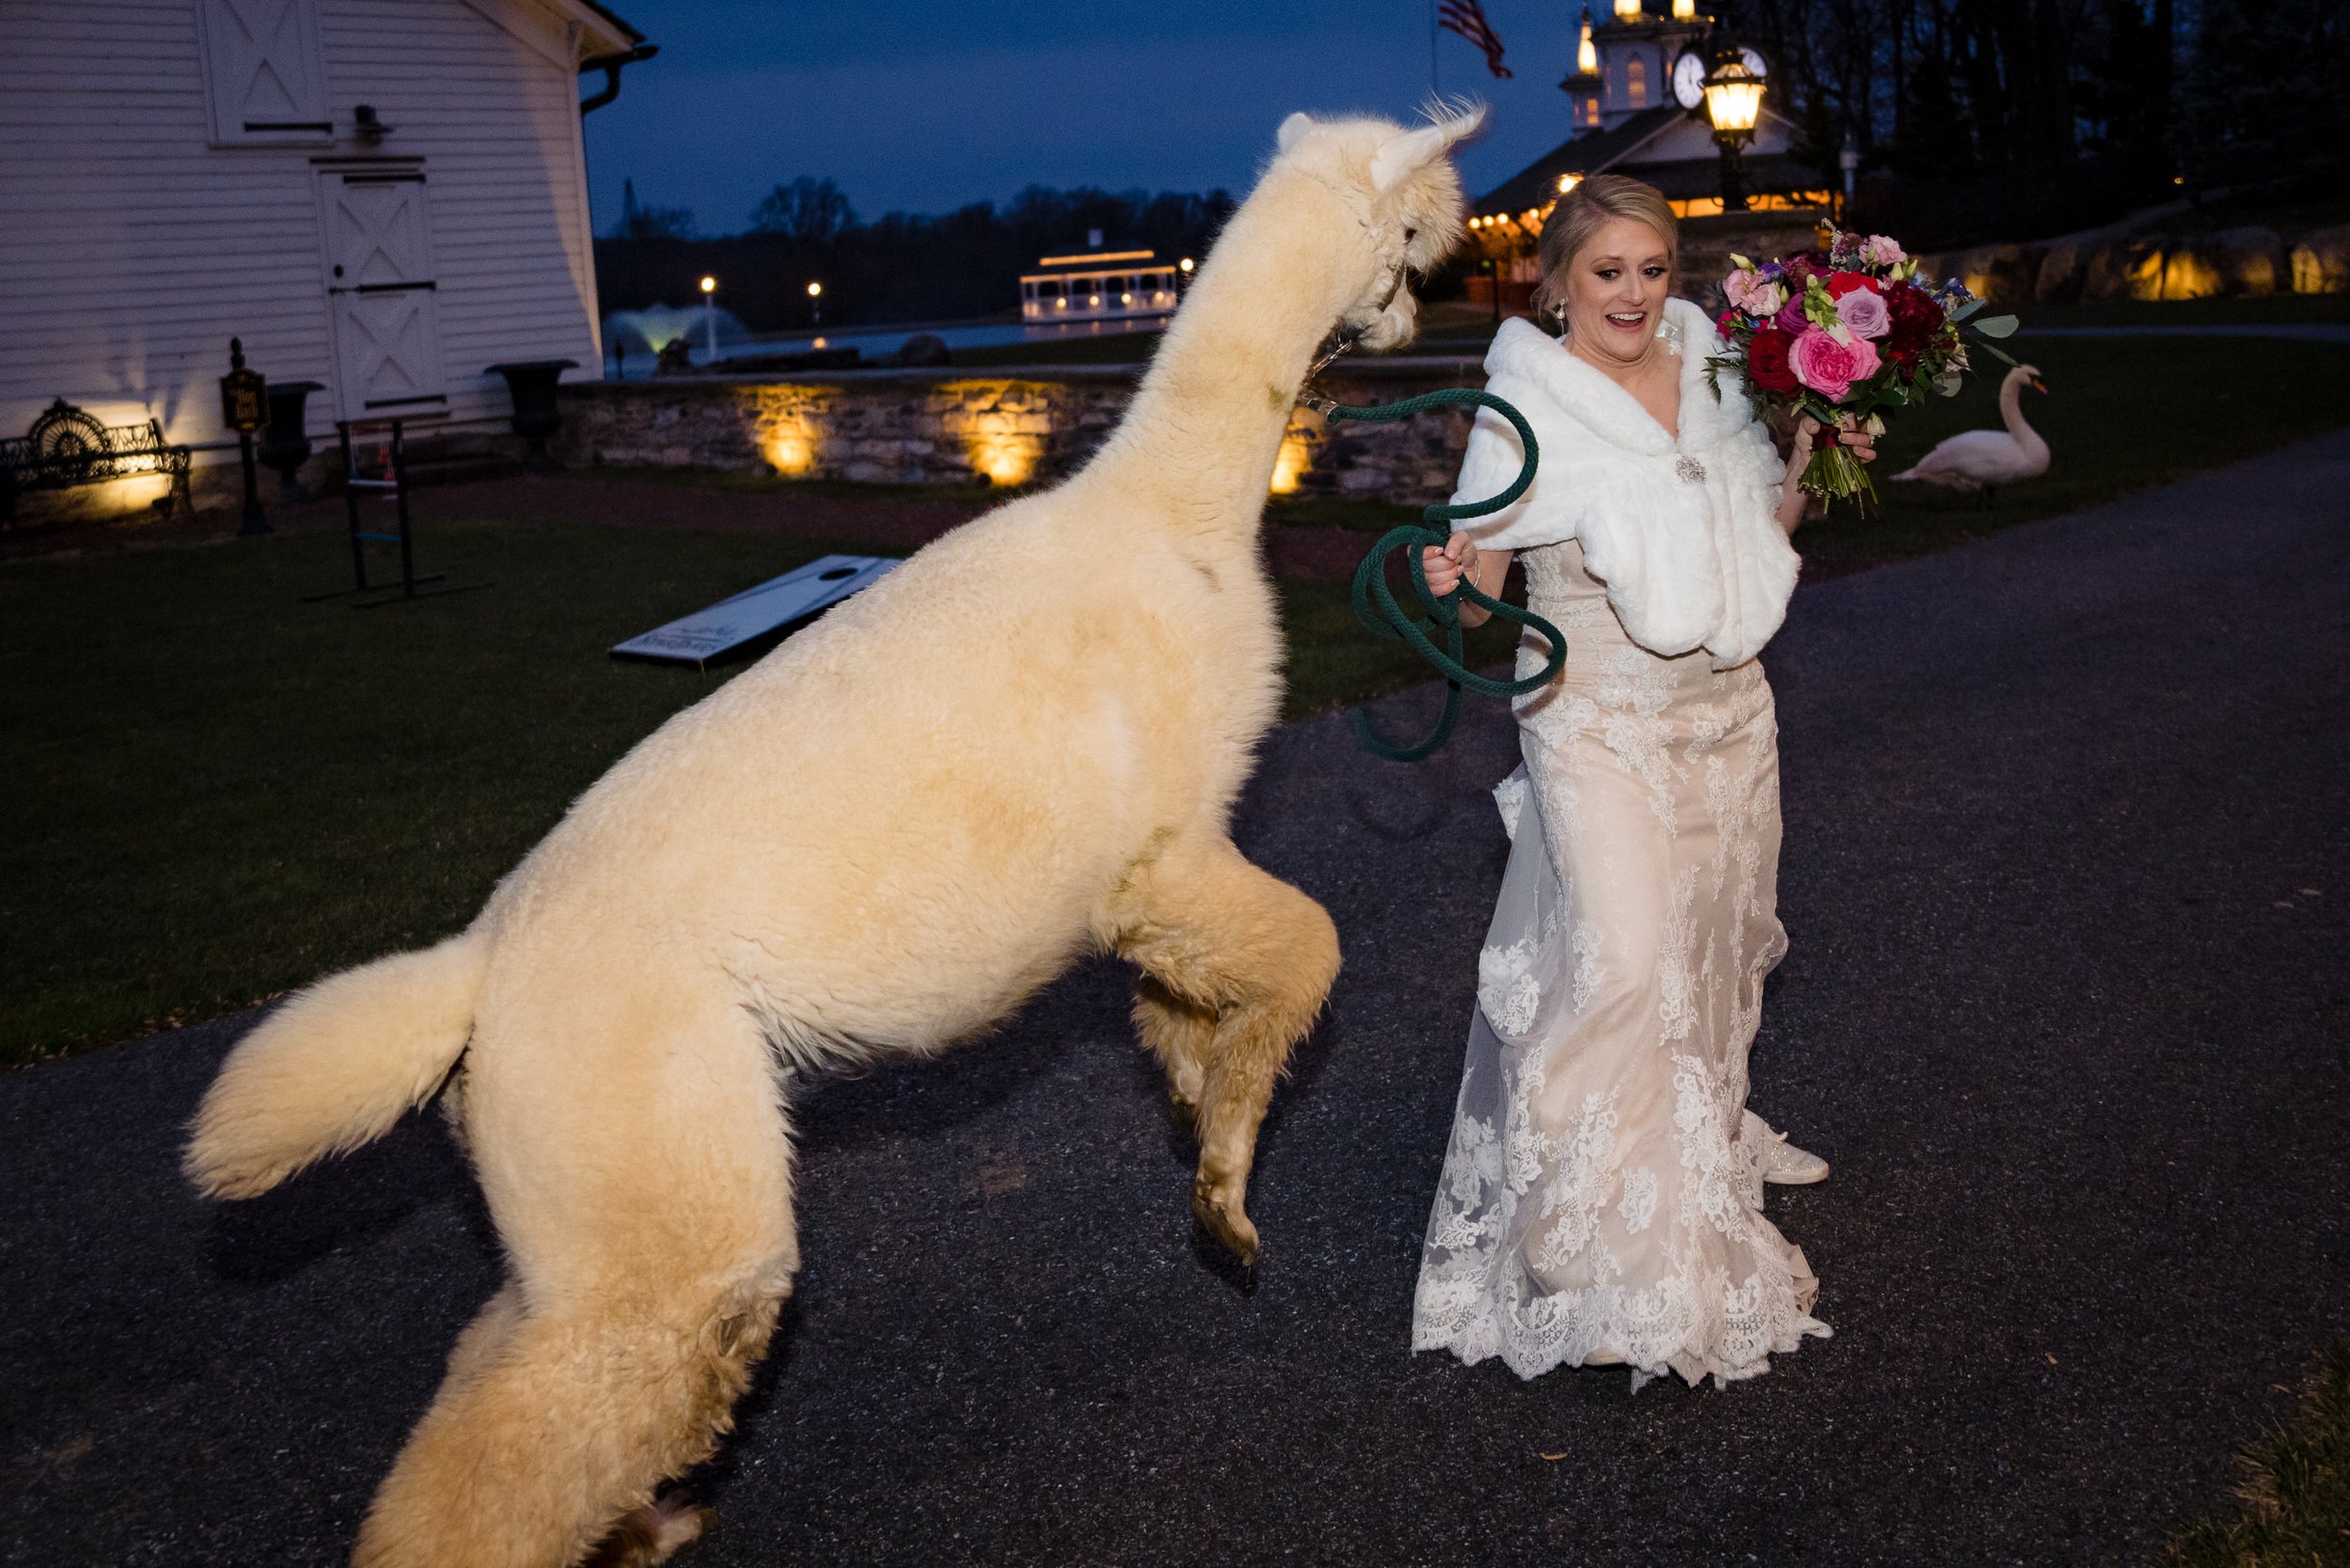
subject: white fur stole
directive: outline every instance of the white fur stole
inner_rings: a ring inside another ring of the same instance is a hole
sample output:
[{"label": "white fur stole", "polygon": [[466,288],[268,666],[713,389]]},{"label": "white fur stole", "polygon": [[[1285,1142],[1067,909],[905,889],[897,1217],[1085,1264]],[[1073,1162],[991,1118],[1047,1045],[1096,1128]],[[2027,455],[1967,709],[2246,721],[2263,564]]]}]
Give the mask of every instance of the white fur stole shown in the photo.
[{"label": "white fur stole", "polygon": [[[1667,301],[1660,335],[1678,344],[1681,362],[1680,433],[1677,442],[1623,389],[1523,319],[1504,321],[1486,358],[1487,390],[1513,403],[1527,418],[1540,446],[1539,470],[1527,494],[1501,512],[1461,525],[1482,547],[1519,550],[1579,539],[1587,571],[1604,585],[1627,635],[1664,657],[1706,648],[1716,668],[1729,668],[1754,657],[1780,625],[1797,576],[1798,558],[1775,515],[1784,469],[1734,370],[1722,373],[1718,400],[1705,378],[1705,360],[1718,346],[1714,325],[1698,306],[1677,298]],[[1479,411],[1457,482],[1455,503],[1490,497],[1507,487],[1523,464],[1520,441],[1508,422],[1489,409]]]}]

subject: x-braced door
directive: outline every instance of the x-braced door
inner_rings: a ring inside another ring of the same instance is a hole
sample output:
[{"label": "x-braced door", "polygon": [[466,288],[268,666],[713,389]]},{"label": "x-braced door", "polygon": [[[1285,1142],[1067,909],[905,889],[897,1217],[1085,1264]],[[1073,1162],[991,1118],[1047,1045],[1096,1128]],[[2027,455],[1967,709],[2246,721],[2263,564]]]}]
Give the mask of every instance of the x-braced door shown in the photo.
[{"label": "x-braced door", "polygon": [[350,420],[429,414],[448,404],[439,334],[426,180],[422,172],[409,169],[321,170],[327,280],[337,358],[341,417]]}]

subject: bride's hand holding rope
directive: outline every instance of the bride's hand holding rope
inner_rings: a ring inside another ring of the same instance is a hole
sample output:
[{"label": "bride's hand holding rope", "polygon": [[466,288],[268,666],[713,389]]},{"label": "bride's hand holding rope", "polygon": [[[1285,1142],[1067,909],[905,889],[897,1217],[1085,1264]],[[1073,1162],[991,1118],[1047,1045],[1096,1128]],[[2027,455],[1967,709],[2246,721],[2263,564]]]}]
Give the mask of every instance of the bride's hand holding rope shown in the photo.
[{"label": "bride's hand holding rope", "polygon": [[[1423,546],[1422,568],[1431,590],[1440,597],[1452,593],[1464,580],[1488,596],[1498,597],[1513,556],[1512,551],[1482,551],[1465,532],[1454,532],[1444,546]],[[1490,619],[1490,611],[1465,599],[1458,605],[1461,625],[1473,630]]]}]

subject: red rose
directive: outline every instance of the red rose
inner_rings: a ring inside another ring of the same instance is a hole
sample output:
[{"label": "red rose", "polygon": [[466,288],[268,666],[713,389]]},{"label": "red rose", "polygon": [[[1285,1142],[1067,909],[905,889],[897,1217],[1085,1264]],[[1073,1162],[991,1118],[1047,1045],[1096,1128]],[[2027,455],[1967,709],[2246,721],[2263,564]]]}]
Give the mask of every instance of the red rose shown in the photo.
[{"label": "red rose", "polygon": [[1788,362],[1793,340],[1791,335],[1774,326],[1765,326],[1755,333],[1749,344],[1747,376],[1752,384],[1766,391],[1791,395],[1799,389],[1798,379]]},{"label": "red rose", "polygon": [[1890,323],[1887,340],[1888,350],[1896,356],[1906,355],[1913,359],[1930,346],[1946,322],[1944,308],[1930,294],[1909,283],[1898,284],[1886,294]]},{"label": "red rose", "polygon": [[1882,293],[1884,290],[1877,280],[1864,274],[1849,271],[1838,271],[1829,274],[1824,286],[1831,298],[1839,298],[1862,289]]}]

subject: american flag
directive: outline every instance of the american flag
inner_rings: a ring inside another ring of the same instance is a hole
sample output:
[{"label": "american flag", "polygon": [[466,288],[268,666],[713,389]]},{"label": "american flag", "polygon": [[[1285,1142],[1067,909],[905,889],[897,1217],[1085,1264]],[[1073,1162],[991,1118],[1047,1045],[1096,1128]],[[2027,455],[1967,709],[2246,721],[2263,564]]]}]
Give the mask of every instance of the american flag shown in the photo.
[{"label": "american flag", "polygon": [[1490,71],[1497,78],[1510,78],[1512,73],[1502,64],[1503,45],[1486,19],[1479,0],[1440,0],[1437,9],[1438,25],[1466,39],[1483,53]]}]

